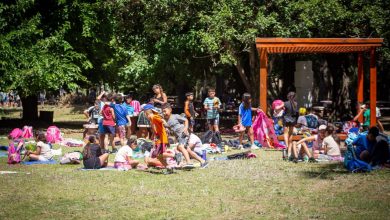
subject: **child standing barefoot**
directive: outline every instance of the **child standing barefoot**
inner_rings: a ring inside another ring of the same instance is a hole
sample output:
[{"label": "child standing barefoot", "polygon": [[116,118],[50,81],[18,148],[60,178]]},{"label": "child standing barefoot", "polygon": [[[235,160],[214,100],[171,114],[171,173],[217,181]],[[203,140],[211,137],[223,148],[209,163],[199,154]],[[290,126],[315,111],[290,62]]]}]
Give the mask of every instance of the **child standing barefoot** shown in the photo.
[{"label": "child standing barefoot", "polygon": [[248,93],[244,93],[242,98],[242,102],[239,107],[239,110],[238,125],[242,125],[246,129],[240,133],[239,142],[240,140],[240,144],[242,147],[242,142],[244,135],[245,131],[249,137],[251,144],[251,149],[260,149],[254,143],[254,134],[252,126],[252,111],[256,111],[259,109],[253,108],[252,109],[251,102],[251,95]]}]

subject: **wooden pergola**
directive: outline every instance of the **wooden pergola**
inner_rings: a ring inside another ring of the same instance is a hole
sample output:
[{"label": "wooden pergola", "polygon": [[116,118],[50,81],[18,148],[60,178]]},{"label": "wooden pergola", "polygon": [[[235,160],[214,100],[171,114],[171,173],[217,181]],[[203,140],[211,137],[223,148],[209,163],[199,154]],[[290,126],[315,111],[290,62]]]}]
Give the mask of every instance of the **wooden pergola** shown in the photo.
[{"label": "wooden pergola", "polygon": [[[260,58],[260,106],[265,113],[267,110],[267,79],[268,75],[267,71],[268,59],[268,54],[281,53],[358,53],[358,79],[357,98],[359,102],[364,102],[363,91],[364,70],[363,67],[363,52],[369,52],[370,56],[370,126],[376,125],[376,107],[377,85],[377,76],[375,52],[376,48],[382,46],[383,42],[383,38],[256,38],[256,45]],[[358,120],[362,121],[362,117]]]}]

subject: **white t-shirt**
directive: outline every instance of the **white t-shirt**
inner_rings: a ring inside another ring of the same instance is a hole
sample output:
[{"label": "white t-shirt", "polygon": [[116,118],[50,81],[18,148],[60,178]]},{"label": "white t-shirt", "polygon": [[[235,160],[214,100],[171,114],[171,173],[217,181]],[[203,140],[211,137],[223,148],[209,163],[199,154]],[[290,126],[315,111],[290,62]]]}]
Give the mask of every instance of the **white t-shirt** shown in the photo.
[{"label": "white t-shirt", "polygon": [[41,151],[40,150],[40,155],[49,160],[51,160],[53,157],[53,155],[51,151],[50,145],[47,144],[41,141],[40,140],[37,144],[37,147],[39,147]]},{"label": "white t-shirt", "polygon": [[127,160],[127,156],[132,157],[133,153],[133,150],[127,145],[123,146],[118,150],[118,151],[115,157],[115,162],[126,162]]},{"label": "white t-shirt", "polygon": [[188,143],[195,146],[193,151],[199,154],[202,154],[202,150],[206,149],[206,147],[203,147],[201,139],[196,135],[195,134],[191,134],[189,138],[189,139]]},{"label": "white t-shirt", "polygon": [[332,136],[329,136],[325,137],[322,143],[323,147],[325,147],[326,146],[328,150],[327,151],[327,155],[332,156],[339,156],[341,155],[339,146]]}]

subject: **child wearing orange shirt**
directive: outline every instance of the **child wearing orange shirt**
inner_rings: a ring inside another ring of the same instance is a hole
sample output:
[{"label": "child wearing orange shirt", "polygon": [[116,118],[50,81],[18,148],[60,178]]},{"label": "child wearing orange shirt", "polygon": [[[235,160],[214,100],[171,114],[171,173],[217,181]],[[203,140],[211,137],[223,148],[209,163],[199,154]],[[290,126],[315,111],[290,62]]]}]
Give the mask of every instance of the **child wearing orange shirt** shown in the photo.
[{"label": "child wearing orange shirt", "polygon": [[155,133],[155,146],[152,150],[151,155],[152,158],[157,158],[165,167],[168,165],[166,161],[167,158],[175,156],[171,153],[167,152],[168,138],[164,124],[165,122],[163,118],[155,111],[154,112],[154,107],[149,104],[143,107],[143,109],[146,116],[149,120],[151,123],[153,130]]}]

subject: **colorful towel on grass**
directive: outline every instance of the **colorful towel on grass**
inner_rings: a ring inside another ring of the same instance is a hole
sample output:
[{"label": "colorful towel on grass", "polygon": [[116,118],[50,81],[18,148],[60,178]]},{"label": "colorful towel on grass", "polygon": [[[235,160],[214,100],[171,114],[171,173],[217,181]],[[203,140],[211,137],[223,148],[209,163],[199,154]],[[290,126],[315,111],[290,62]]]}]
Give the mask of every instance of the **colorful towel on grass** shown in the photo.
[{"label": "colorful towel on grass", "polygon": [[43,164],[47,165],[54,164],[58,164],[58,162],[54,160],[51,160],[47,161],[25,161],[21,162],[21,164],[26,165],[38,165]]},{"label": "colorful towel on grass", "polygon": [[6,151],[0,151],[0,157],[8,157],[8,152]]}]

